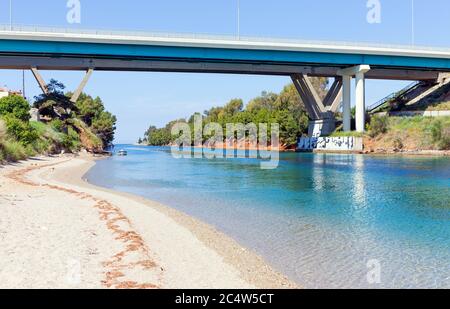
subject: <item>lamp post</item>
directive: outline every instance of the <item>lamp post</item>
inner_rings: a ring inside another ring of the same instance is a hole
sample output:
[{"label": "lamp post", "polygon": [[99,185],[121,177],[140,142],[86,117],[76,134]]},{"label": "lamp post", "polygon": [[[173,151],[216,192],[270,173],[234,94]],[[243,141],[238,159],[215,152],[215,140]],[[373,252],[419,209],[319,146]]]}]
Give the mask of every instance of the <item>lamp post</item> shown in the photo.
[{"label": "lamp post", "polygon": [[238,40],[240,40],[240,0],[237,0],[237,28]]},{"label": "lamp post", "polygon": [[25,70],[22,70],[22,94],[25,99],[26,99],[25,86]]},{"label": "lamp post", "polygon": [[415,11],[414,0],[411,0],[411,26],[412,42],[413,47],[415,44]]},{"label": "lamp post", "polygon": [[10,0],[9,3],[9,7],[10,23],[10,31],[12,31],[12,27],[13,29],[12,24],[12,0]]}]

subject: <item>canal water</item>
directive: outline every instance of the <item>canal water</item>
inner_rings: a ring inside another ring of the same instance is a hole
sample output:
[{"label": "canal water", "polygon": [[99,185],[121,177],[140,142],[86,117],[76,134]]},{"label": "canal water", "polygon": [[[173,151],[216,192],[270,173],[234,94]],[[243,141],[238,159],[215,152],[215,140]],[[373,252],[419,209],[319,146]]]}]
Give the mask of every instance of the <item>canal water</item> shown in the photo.
[{"label": "canal water", "polygon": [[279,168],[272,170],[262,170],[258,159],[174,159],[167,148],[144,147],[121,145],[129,152],[127,157],[113,157],[99,162],[85,175],[91,183],[113,189],[140,195],[167,205],[208,223],[266,259],[273,267],[306,288],[450,288],[450,158],[441,158],[281,153]]}]

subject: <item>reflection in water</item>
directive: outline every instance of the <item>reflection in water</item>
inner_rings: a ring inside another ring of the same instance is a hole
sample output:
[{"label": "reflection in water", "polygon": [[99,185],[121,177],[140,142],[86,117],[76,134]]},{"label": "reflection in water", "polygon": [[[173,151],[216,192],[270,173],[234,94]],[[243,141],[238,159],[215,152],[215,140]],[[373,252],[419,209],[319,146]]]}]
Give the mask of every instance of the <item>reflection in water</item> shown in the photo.
[{"label": "reflection in water", "polygon": [[[318,154],[314,156],[313,161],[314,164],[313,169],[313,178],[314,190],[320,192],[324,187],[323,166],[325,162],[325,155],[321,154]],[[308,168],[310,167],[305,167]]]},{"label": "reflection in water", "polygon": [[[141,195],[168,205],[207,222],[263,256],[269,263],[305,287],[358,287],[362,288],[405,287],[433,287],[450,288],[450,180],[450,160],[446,158],[413,158],[318,154],[282,154],[279,169],[262,171],[258,160],[241,158],[227,159],[174,159],[165,149],[142,147],[128,149],[129,156],[125,158],[116,157],[98,162],[87,176],[90,181],[100,185]],[[374,286],[367,282],[367,261],[378,259],[382,267],[382,283]]]},{"label": "reflection in water", "polygon": [[362,208],[366,206],[365,191],[364,158],[360,155],[356,155],[354,158],[354,164],[353,183],[354,181],[353,197],[354,203],[356,208]]}]

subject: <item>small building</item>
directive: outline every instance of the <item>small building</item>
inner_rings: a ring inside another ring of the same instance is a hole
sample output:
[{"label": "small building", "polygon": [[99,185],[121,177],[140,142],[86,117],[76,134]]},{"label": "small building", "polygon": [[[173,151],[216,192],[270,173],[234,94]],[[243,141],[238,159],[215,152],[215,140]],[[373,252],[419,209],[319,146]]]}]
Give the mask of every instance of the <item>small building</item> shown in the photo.
[{"label": "small building", "polygon": [[[4,87],[0,87],[0,99],[6,97],[15,95],[23,97],[23,95],[22,91],[17,91],[9,90],[8,88]],[[31,108],[30,111],[30,116],[32,121],[40,121],[40,119],[39,110],[35,108]]]},{"label": "small building", "polygon": [[4,87],[0,87],[0,98],[6,97],[14,95],[17,95],[23,97],[22,91],[17,91],[9,90],[8,88]]}]

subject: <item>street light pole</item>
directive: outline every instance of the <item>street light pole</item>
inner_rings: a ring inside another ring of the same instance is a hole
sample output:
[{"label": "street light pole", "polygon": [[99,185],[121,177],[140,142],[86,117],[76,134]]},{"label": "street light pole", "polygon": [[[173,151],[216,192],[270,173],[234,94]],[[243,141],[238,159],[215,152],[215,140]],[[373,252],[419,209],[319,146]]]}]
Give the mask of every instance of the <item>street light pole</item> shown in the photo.
[{"label": "street light pole", "polygon": [[237,0],[237,28],[238,40],[240,40],[240,0]]},{"label": "street light pole", "polygon": [[22,70],[22,93],[24,98],[26,99],[25,84],[25,70]]},{"label": "street light pole", "polygon": [[414,0],[411,0],[411,24],[412,42],[413,47],[415,44],[415,13]]},{"label": "street light pole", "polygon": [[10,31],[12,31],[12,0],[10,0],[9,3],[9,7],[10,23]]}]

